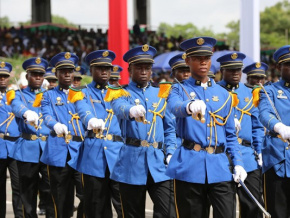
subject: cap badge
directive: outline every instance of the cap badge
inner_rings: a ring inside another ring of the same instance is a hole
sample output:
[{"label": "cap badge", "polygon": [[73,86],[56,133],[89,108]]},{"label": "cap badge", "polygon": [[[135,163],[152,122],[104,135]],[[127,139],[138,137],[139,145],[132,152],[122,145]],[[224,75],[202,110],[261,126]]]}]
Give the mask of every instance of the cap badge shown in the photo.
[{"label": "cap badge", "polygon": [[146,44],[142,46],[142,50],[143,52],[147,52],[149,50],[149,46]]},{"label": "cap badge", "polygon": [[255,68],[260,68],[261,67],[261,63],[259,62],[257,62],[255,66],[257,67]]},{"label": "cap badge", "polygon": [[204,39],[202,38],[198,38],[197,41],[198,46],[199,45],[203,45],[204,43]]},{"label": "cap badge", "polygon": [[51,72],[54,73],[56,72],[56,69],[54,68],[52,68]]},{"label": "cap badge", "polygon": [[117,72],[118,70],[118,66],[114,66],[113,68],[113,72]]},{"label": "cap badge", "polygon": [[0,67],[3,68],[6,66],[5,62],[1,62]]},{"label": "cap badge", "polygon": [[36,64],[40,64],[41,62],[41,58],[37,57],[39,58],[36,58],[35,62]]},{"label": "cap badge", "polygon": [[106,57],[110,54],[109,53],[108,51],[104,51],[102,54],[103,57]]},{"label": "cap badge", "polygon": [[78,65],[75,69],[76,71],[80,71],[81,69],[80,65],[79,67]]},{"label": "cap badge", "polygon": [[64,56],[67,60],[68,59],[71,58],[71,54],[68,52],[66,52]]},{"label": "cap badge", "polygon": [[238,55],[237,53],[233,53],[231,56],[231,57],[233,60],[237,59]]},{"label": "cap badge", "polygon": [[182,59],[186,59],[186,53],[183,53],[182,55]]}]

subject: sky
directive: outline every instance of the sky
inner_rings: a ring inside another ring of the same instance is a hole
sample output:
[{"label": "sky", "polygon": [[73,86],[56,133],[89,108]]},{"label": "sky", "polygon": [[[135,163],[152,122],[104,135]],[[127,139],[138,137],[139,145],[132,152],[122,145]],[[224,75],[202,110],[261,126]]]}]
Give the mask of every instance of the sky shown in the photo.
[{"label": "sky", "polygon": [[[175,24],[185,24],[191,22],[199,28],[206,27],[210,27],[216,33],[227,32],[226,24],[233,20],[235,21],[239,19],[240,15],[240,0],[150,0],[150,22],[153,29],[156,29],[162,21],[172,25]],[[86,27],[101,28],[106,29],[108,26],[108,0],[51,0],[51,10],[53,15],[58,15],[66,18],[69,22]],[[31,20],[31,0],[0,0],[0,17],[7,16],[15,24]],[[127,0],[128,8],[128,27],[130,28],[134,25],[133,8],[133,0]],[[267,7],[271,6],[282,0],[260,0],[260,11],[263,11]]]}]

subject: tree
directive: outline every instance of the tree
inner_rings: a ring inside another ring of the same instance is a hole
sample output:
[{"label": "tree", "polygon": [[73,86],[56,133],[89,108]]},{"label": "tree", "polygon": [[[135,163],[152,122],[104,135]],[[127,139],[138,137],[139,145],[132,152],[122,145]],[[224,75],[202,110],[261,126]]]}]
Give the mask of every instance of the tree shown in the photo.
[{"label": "tree", "polygon": [[158,28],[157,32],[160,34],[161,33],[165,33],[167,37],[172,37],[170,36],[177,37],[182,36],[187,39],[190,38],[202,35],[210,36],[214,36],[214,35],[213,31],[209,28],[210,29],[204,28],[198,29],[195,25],[191,23],[183,24],[177,24],[173,25],[173,26],[166,23],[161,23]]},{"label": "tree", "polygon": [[11,23],[10,25],[10,21],[8,17],[6,16],[2,17],[0,19],[0,26],[3,27],[10,27]]}]

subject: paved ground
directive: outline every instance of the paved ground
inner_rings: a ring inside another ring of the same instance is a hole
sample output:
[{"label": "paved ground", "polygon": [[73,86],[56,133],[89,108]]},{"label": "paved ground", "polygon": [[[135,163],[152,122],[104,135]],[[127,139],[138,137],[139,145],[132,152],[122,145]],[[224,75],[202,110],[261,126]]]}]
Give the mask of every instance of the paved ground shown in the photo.
[{"label": "paved ground", "polygon": [[[6,218],[13,218],[14,216],[12,207],[12,203],[11,198],[12,194],[10,180],[9,178],[7,181],[7,202],[6,200],[7,209]],[[152,218],[153,216],[153,206],[152,201],[151,201],[149,196],[147,194],[146,207],[146,218]],[[75,198],[75,205],[78,205],[78,200],[79,199]],[[237,210],[237,217],[239,217],[238,214],[238,209]],[[76,213],[74,213],[74,218],[76,217]],[[117,217],[115,213],[114,214],[114,218]],[[45,218],[45,216],[38,216],[41,218],[41,217]],[[210,215],[210,218],[212,218],[212,215]],[[237,204],[237,209],[238,207],[238,205]]]}]

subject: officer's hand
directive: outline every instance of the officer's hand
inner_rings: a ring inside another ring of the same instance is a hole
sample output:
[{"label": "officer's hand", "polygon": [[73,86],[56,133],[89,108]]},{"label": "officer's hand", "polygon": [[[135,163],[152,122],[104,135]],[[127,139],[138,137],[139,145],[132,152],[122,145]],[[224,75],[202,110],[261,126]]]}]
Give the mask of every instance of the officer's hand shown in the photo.
[{"label": "officer's hand", "polygon": [[187,112],[190,114],[196,115],[200,113],[200,114],[204,116],[205,114],[206,109],[206,105],[203,100],[196,100],[194,101],[193,101],[187,104]]},{"label": "officer's hand", "polygon": [[235,127],[237,134],[241,129],[241,125],[238,119],[236,118],[234,118],[235,126]]},{"label": "officer's hand", "polygon": [[260,167],[262,167],[263,163],[262,157],[262,153],[259,153],[258,156],[257,162]]},{"label": "officer's hand", "polygon": [[166,158],[166,161],[167,165],[168,165],[171,159],[172,155],[173,154],[168,154]]},{"label": "officer's hand", "polygon": [[237,164],[234,168],[234,171],[233,178],[236,183],[239,183],[241,179],[242,182],[244,182],[245,178],[246,180],[247,174],[247,173],[242,166],[238,165]]},{"label": "officer's hand", "polygon": [[131,107],[129,111],[130,117],[133,118],[133,117],[135,118],[142,117],[144,116],[146,112],[145,108],[141,105],[138,105]]},{"label": "officer's hand", "polygon": [[53,128],[56,134],[58,135],[63,134],[67,135],[68,133],[68,129],[66,125],[60,123],[56,123]]},{"label": "officer's hand", "polygon": [[37,113],[31,110],[27,110],[23,115],[25,119],[26,117],[27,122],[31,123],[31,122],[35,124],[36,126],[38,125],[38,121],[39,117]]},{"label": "officer's hand", "polygon": [[290,139],[290,127],[283,124],[284,123],[278,122],[280,123],[275,124],[274,129],[274,131],[280,134],[282,138],[283,139],[285,140]]},{"label": "officer's hand", "polygon": [[105,124],[103,120],[102,119],[92,118],[91,118],[88,123],[88,125],[87,129],[90,130],[95,129],[99,129],[104,130],[105,128]]}]

